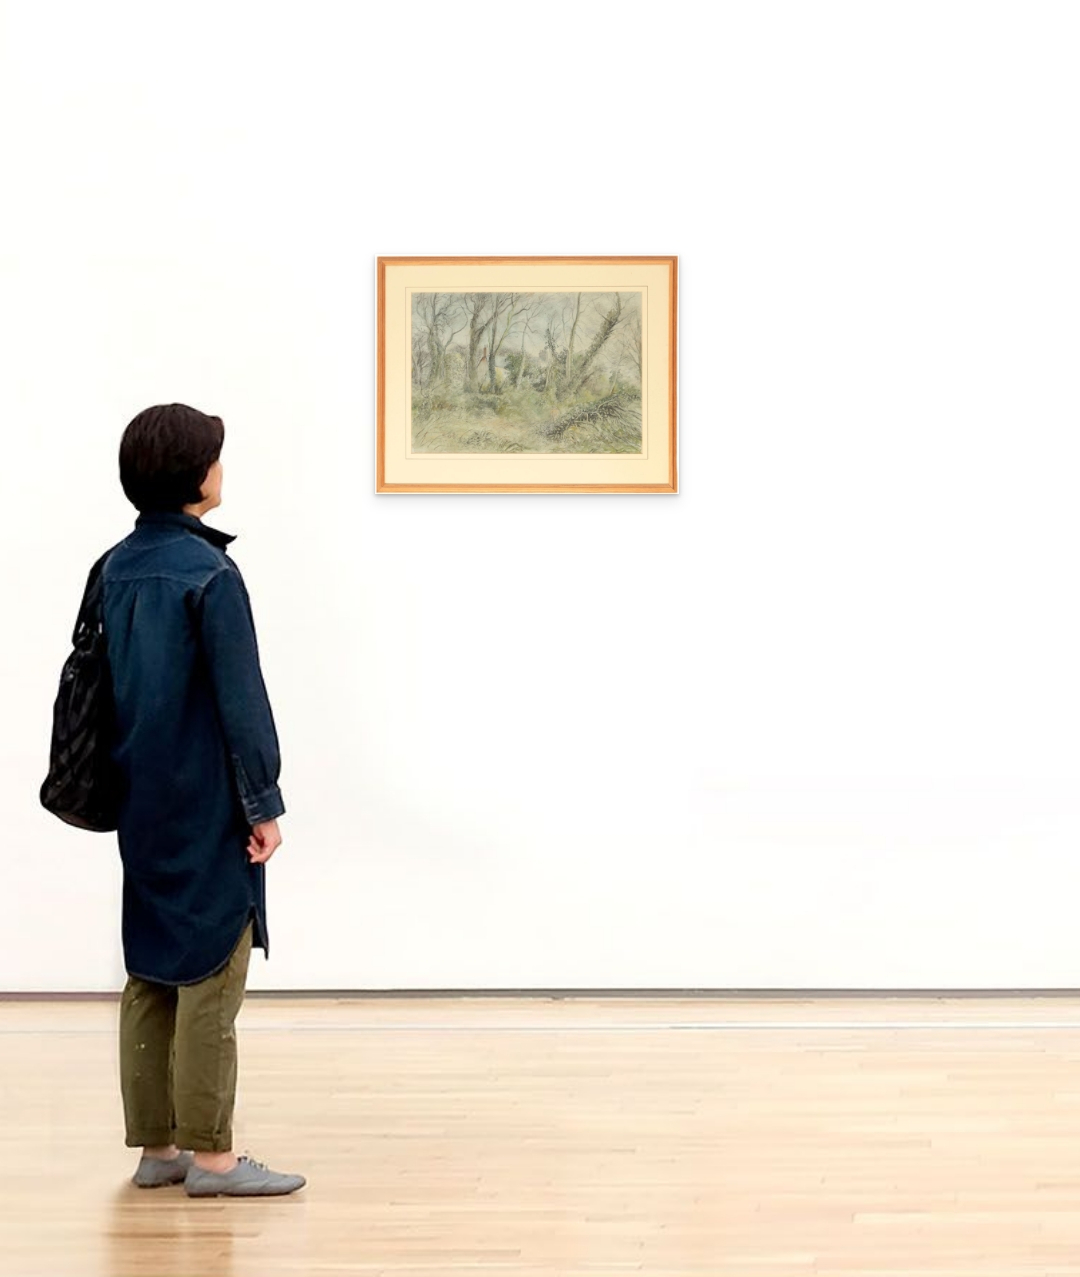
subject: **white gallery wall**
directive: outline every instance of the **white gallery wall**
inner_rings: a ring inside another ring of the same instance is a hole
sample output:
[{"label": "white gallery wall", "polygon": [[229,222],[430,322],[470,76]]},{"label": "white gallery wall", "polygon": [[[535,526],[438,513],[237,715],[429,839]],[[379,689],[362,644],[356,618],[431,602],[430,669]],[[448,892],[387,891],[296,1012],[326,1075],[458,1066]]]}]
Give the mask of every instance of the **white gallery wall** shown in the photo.
[{"label": "white gallery wall", "polygon": [[[239,535],[231,550],[249,583],[283,749],[284,844],[269,868],[270,961],[253,960],[252,987],[286,989],[1040,988],[1080,986],[1080,376],[1079,10],[1054,3],[685,3],[617,9],[595,2],[471,11],[440,4],[22,2],[0,4],[0,400],[3,462],[0,990],[112,990],[122,983],[116,839],[67,829],[38,807],[57,678],[88,565],[134,522],[116,478],[121,429],[147,404],[180,400],[225,418],[225,502],[207,521]],[[375,259],[378,254],[680,254],[680,494],[676,495],[375,495]]]}]

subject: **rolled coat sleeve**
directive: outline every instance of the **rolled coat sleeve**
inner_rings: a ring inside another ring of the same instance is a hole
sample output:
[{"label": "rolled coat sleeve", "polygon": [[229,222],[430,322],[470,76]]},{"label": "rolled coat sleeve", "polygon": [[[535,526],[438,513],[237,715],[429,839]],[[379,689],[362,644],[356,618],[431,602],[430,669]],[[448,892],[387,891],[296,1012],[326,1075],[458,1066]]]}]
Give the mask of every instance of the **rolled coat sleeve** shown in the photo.
[{"label": "rolled coat sleeve", "polygon": [[245,818],[253,825],[279,817],[285,811],[279,784],[280,758],[278,737],[260,665],[256,635],[249,597],[239,570],[230,562],[212,577],[200,592],[197,609],[200,640],[205,656]]}]

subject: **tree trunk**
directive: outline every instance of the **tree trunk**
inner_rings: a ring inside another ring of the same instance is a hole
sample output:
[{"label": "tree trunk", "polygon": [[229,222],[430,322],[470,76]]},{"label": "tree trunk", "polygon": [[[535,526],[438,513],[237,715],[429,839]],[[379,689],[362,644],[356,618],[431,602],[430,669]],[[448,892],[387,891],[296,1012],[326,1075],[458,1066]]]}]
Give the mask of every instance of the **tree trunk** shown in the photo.
[{"label": "tree trunk", "polygon": [[546,394],[551,384],[552,375],[556,370],[557,354],[556,347],[550,321],[549,321],[545,336],[545,341],[549,354],[549,359],[545,376],[544,392]]},{"label": "tree trunk", "polygon": [[519,366],[515,383],[515,391],[520,388],[525,362],[525,341],[528,330],[528,322],[526,322],[522,335]]},{"label": "tree trunk", "polygon": [[576,308],[572,325],[569,336],[564,379],[568,384],[572,374],[574,339],[581,312],[581,293],[579,292],[576,299]]},{"label": "tree trunk", "polygon": [[593,361],[616,327],[622,315],[621,297],[616,293],[616,304],[607,314],[586,353],[576,374],[566,384],[566,395],[572,395],[580,388],[589,374]]},{"label": "tree trunk", "polygon": [[484,328],[487,322],[486,317],[481,319],[484,303],[482,297],[475,294],[469,304],[471,308],[467,311],[469,322],[469,337],[467,363],[463,388],[468,392],[475,393],[479,392],[479,350]]},{"label": "tree trunk", "polygon": [[496,309],[492,316],[491,323],[491,339],[489,345],[488,373],[489,377],[489,387],[492,394],[496,393],[495,359],[496,341],[496,331],[498,315],[498,309],[496,305]]}]

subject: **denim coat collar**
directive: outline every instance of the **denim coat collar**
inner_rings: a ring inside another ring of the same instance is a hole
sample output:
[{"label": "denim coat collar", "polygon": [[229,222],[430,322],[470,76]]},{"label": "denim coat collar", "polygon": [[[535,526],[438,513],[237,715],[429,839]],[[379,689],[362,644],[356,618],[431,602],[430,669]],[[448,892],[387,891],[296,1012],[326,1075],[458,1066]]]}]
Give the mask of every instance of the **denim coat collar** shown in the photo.
[{"label": "denim coat collar", "polygon": [[198,518],[179,511],[143,511],[137,518],[136,527],[152,524],[172,525],[186,528],[207,540],[212,544],[222,549],[236,539],[235,535],[224,532],[205,524]]}]

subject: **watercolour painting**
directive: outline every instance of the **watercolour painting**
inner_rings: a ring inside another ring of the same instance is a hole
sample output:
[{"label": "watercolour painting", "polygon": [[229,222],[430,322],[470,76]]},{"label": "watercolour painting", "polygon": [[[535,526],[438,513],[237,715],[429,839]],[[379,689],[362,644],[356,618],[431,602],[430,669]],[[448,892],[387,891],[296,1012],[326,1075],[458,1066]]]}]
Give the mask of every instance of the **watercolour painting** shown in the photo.
[{"label": "watercolour painting", "polygon": [[640,293],[585,291],[508,293],[413,292],[411,298],[411,415],[413,452],[435,453],[488,452],[569,452],[641,454],[642,314]]}]

